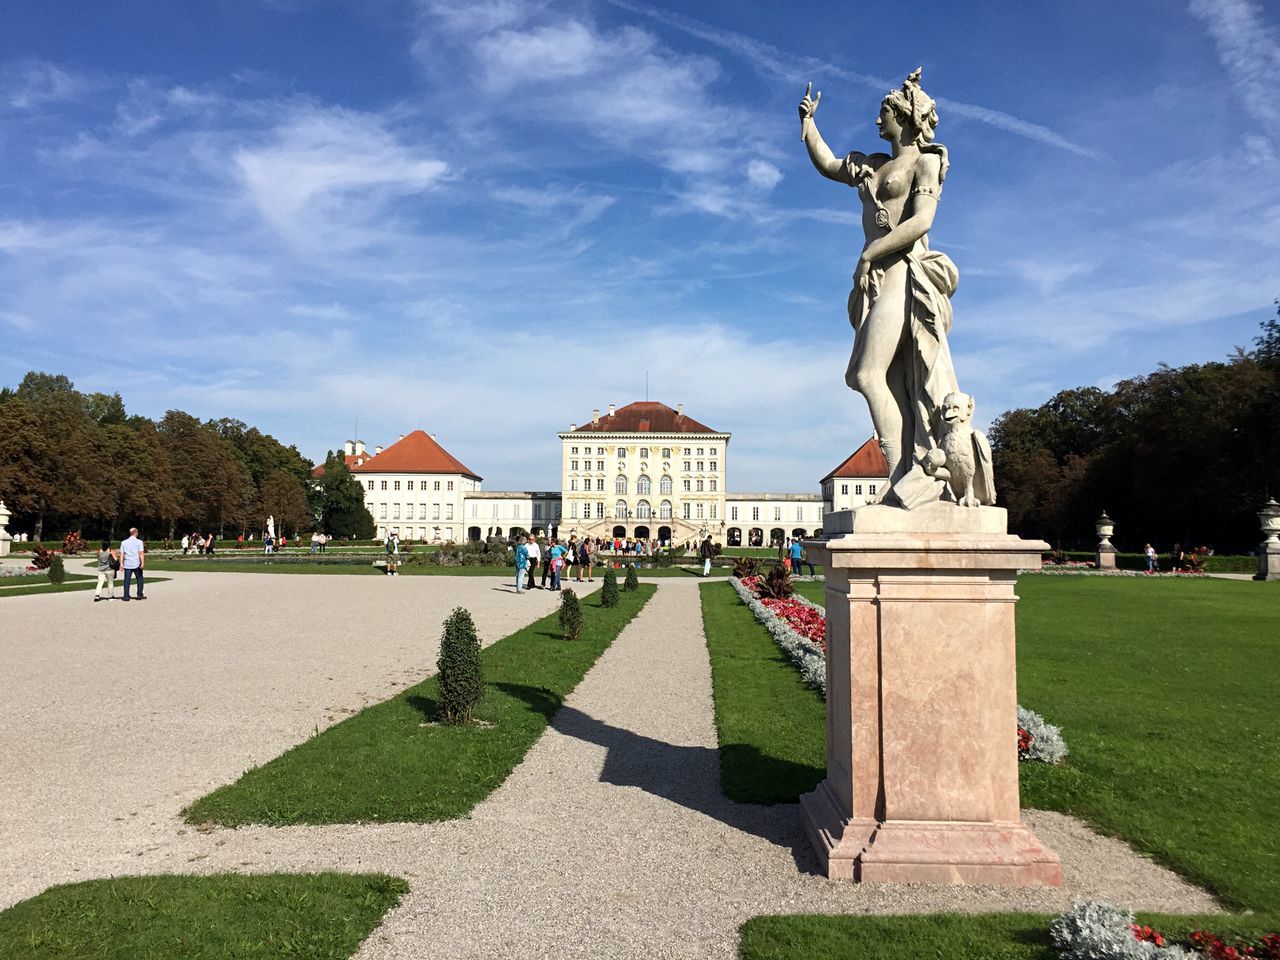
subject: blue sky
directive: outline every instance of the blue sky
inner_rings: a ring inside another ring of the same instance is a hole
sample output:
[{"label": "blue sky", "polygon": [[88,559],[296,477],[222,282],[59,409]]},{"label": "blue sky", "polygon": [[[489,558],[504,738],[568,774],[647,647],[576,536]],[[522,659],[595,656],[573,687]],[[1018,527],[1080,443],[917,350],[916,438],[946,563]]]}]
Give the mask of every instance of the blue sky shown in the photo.
[{"label": "blue sky", "polygon": [[979,421],[1080,384],[1106,385],[1156,366],[1220,358],[1254,337],[1280,287],[1280,6],[1260,0],[1189,0],[967,5],[915,2],[888,16],[883,5],[740,3],[329,0],[49,3],[8,8],[0,44],[0,382],[14,384],[28,368],[67,373],[82,390],[120,390],[131,411],[158,417],[168,408],[253,422],[317,458],[358,430],[372,447],[422,425],[497,489],[559,485],[559,431],[604,407],[651,395],[733,435],[729,463],[731,489],[805,491],[871,433],[864,403],[841,382],[852,338],[843,307],[860,242],[853,191],[820,178],[805,158],[795,107],[809,79],[824,93],[817,121],[835,151],[879,149],[873,124],[880,97],[919,64],[952,162],[931,242],[960,266],[952,345],[962,386],[977,397]]}]

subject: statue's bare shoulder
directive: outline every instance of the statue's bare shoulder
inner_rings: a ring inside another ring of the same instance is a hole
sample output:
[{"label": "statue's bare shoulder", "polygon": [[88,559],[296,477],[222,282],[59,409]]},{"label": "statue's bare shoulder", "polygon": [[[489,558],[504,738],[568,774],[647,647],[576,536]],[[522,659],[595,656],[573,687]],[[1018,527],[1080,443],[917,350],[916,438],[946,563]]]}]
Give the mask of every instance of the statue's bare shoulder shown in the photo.
[{"label": "statue's bare shoulder", "polygon": [[854,187],[858,186],[865,177],[877,171],[886,163],[892,159],[890,155],[885,153],[874,153],[869,155],[856,151],[852,151],[844,159],[842,180]]}]

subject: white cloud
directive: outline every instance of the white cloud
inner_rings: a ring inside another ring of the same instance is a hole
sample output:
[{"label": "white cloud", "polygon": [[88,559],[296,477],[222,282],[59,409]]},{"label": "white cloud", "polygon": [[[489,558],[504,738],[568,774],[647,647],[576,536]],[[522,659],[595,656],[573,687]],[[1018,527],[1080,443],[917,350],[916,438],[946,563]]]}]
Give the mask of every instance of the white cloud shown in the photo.
[{"label": "white cloud", "polygon": [[1248,0],[1191,0],[1189,7],[1191,13],[1204,22],[1217,47],[1220,59],[1236,88],[1229,100],[1233,108],[1241,108],[1272,129],[1280,123],[1280,37],[1276,29],[1265,23],[1258,5]]},{"label": "white cloud", "polygon": [[773,164],[757,158],[750,161],[747,167],[747,177],[752,184],[767,191],[773,189],[783,178],[781,171]]},{"label": "white cloud", "polygon": [[304,246],[317,242],[346,245],[341,235],[344,227],[363,224],[392,198],[420,193],[439,183],[450,171],[447,162],[423,154],[399,141],[378,118],[345,110],[308,108],[291,118],[276,131],[269,144],[236,150],[233,159],[247,193],[264,220],[288,241]]},{"label": "white cloud", "polygon": [[87,78],[70,72],[55,64],[40,60],[26,60],[7,68],[0,76],[0,89],[4,90],[3,101],[16,110],[28,110],[54,103],[76,99],[92,89],[93,85]]}]

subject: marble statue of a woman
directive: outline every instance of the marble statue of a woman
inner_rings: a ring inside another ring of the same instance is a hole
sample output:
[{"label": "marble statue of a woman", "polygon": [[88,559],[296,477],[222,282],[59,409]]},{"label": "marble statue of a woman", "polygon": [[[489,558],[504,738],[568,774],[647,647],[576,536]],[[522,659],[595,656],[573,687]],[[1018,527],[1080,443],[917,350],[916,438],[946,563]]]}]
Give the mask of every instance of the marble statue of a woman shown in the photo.
[{"label": "marble statue of a woman", "polygon": [[920,87],[920,68],[884,97],[876,124],[891,153],[853,153],[837,159],[820,134],[813,118],[822,96],[813,97],[811,84],[799,106],[803,139],[812,163],[823,176],[858,189],[865,237],[848,302],[848,315],[856,336],[846,375],[847,384],[865,397],[890,473],[891,489],[884,499],[909,508],[947,496],[945,455],[940,448],[945,397],[959,391],[947,341],[952,319],[951,296],[957,287],[958,271],[948,256],[929,249],[928,240],[948,166],[947,148],[933,141],[938,118],[934,102]]}]

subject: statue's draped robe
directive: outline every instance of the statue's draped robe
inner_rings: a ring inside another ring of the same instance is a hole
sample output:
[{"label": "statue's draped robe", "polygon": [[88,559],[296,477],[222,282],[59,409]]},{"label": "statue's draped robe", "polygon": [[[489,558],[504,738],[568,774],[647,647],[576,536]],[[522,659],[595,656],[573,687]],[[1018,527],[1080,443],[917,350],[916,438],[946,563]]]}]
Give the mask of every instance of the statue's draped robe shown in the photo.
[{"label": "statue's draped robe", "polygon": [[[936,446],[943,401],[947,394],[959,389],[947,341],[952,319],[951,298],[958,284],[958,270],[948,256],[928,249],[927,237],[922,237],[909,252],[897,255],[907,263],[907,303],[908,335],[893,362],[905,380],[908,406],[904,411],[902,445],[904,460],[913,449],[912,463],[919,463],[926,452]],[[878,296],[884,269],[880,266],[870,270],[866,294],[855,285],[848,304],[850,322],[858,334]]]}]

